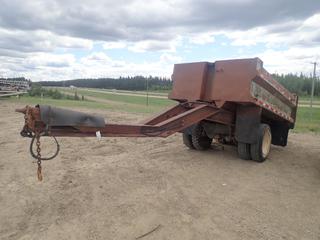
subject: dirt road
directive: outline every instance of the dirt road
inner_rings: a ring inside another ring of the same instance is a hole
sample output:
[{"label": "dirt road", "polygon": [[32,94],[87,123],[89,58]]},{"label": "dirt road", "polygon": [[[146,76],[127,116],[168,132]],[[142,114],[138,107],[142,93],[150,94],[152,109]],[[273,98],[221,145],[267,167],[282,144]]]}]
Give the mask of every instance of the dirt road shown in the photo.
[{"label": "dirt road", "polygon": [[[41,184],[36,179],[36,167],[28,153],[29,139],[23,139],[18,135],[23,123],[23,116],[12,111],[17,105],[0,100],[1,117],[0,122],[0,239],[129,239],[135,239],[160,225],[156,230],[141,239],[309,239],[320,239],[320,136],[308,134],[290,134],[288,148],[273,147],[269,159],[263,164],[238,159],[235,148],[229,147],[201,152],[188,150],[181,144],[181,136],[177,134],[167,139],[146,139],[112,138],[100,140],[68,138],[60,139],[61,153],[57,159],[43,164],[44,180]],[[94,111],[112,121],[119,122],[140,121],[144,116],[138,115],[100,111]]]},{"label": "dirt road", "polygon": [[[108,94],[119,95],[131,96],[146,97],[147,95],[147,93],[143,94],[144,93],[139,94],[139,93],[127,91],[128,92],[122,91],[123,92],[115,91],[105,91],[99,90],[85,89],[86,91],[100,93]],[[151,93],[151,94],[148,95],[149,98],[167,99],[168,99],[168,94],[161,94],[160,92],[160,95],[155,95]]]}]

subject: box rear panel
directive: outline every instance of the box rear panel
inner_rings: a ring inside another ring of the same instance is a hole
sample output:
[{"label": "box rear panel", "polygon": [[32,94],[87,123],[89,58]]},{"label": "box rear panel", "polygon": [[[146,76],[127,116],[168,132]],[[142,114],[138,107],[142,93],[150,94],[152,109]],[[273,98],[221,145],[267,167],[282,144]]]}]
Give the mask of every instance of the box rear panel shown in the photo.
[{"label": "box rear panel", "polygon": [[175,64],[173,73],[172,77],[173,83],[173,87],[172,91],[169,95],[170,99],[182,101],[192,101],[203,100],[204,96],[204,89],[206,88],[207,70],[208,62],[196,62],[198,63]]}]

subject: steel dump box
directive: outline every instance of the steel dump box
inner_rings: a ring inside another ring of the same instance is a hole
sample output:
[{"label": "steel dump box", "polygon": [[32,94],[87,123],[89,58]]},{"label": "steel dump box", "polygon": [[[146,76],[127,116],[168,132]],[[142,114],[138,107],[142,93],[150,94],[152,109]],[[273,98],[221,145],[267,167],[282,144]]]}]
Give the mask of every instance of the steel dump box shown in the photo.
[{"label": "steel dump box", "polygon": [[203,62],[180,64],[175,64],[172,76],[173,82],[173,88],[168,98],[182,102],[187,102],[200,101],[214,103],[220,106],[226,103],[233,103],[245,105],[248,104],[253,104],[261,107],[270,113],[274,114],[273,118],[281,118],[294,124],[297,105],[297,95],[291,93],[275,80],[263,67],[263,62],[258,58],[250,59],[228,60],[217,61],[213,63],[207,62]]}]

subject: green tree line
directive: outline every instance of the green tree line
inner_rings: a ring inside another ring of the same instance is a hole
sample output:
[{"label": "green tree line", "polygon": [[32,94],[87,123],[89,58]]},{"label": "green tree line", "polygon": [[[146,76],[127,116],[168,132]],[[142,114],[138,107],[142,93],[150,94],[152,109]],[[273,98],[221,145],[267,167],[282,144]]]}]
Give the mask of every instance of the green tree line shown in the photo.
[{"label": "green tree line", "polygon": [[[42,81],[38,83],[44,86],[49,86],[66,87],[73,86],[77,87],[96,88],[115,89],[122,90],[126,90],[141,91],[146,90],[148,84],[149,90],[170,90],[172,87],[172,83],[171,79],[167,78],[156,77],[148,76],[150,77],[136,76],[134,77],[104,78],[88,79],[80,79],[61,81]],[[274,78],[290,91],[296,93],[301,96],[311,95],[312,77],[306,76],[302,74],[299,75],[295,74],[273,74]],[[315,84],[315,90],[314,92],[316,96],[320,96],[320,82],[318,78]],[[15,78],[17,79],[26,80],[23,78]]]},{"label": "green tree line", "polygon": [[149,90],[170,90],[172,87],[172,82],[169,78],[153,77],[134,76],[136,77],[130,77],[108,78],[86,79],[80,79],[61,81],[44,81],[40,82],[42,86],[47,86],[66,87],[73,86],[77,87],[96,88],[114,89],[123,90],[130,90],[137,91],[146,90],[148,84]]},{"label": "green tree line", "polygon": [[[300,96],[304,96],[309,95],[311,94],[312,84],[313,78],[311,77],[306,76],[301,73],[300,75],[292,74],[280,74],[282,75],[277,74],[273,74],[273,77],[287,89],[292,92],[296,93]],[[316,96],[320,96],[320,82],[318,78],[315,82],[314,89],[314,93]]]}]

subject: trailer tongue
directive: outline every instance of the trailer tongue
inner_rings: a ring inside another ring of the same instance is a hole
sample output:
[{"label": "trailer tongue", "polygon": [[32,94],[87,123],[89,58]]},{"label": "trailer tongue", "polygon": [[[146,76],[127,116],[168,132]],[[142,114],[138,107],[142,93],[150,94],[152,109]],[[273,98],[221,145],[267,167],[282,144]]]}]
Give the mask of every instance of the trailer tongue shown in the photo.
[{"label": "trailer tongue", "polygon": [[[248,59],[218,61],[214,63],[202,62],[198,63],[176,64],[172,75],[173,89],[168,98],[178,101],[177,105],[162,113],[146,121],[142,124],[119,124],[105,123],[103,118],[73,111],[42,105],[34,107],[27,106],[23,109],[15,110],[25,115],[25,124],[20,134],[24,137],[32,137],[32,145],[36,139],[37,147],[37,153],[33,153],[32,146],[30,148],[32,156],[38,159],[38,178],[42,181],[41,166],[41,160],[47,160],[41,157],[40,148],[40,136],[63,137],[167,137],[177,132],[183,132],[183,143],[189,148],[199,150],[205,150],[209,148],[213,139],[223,143],[230,143],[238,146],[238,156],[243,159],[251,159],[262,163],[268,156],[271,143],[275,145],[286,146],[289,129],[294,127],[298,98],[287,90],[277,82],[264,70],[260,58]],[[53,158],[60,151],[57,143],[57,151]]]}]

